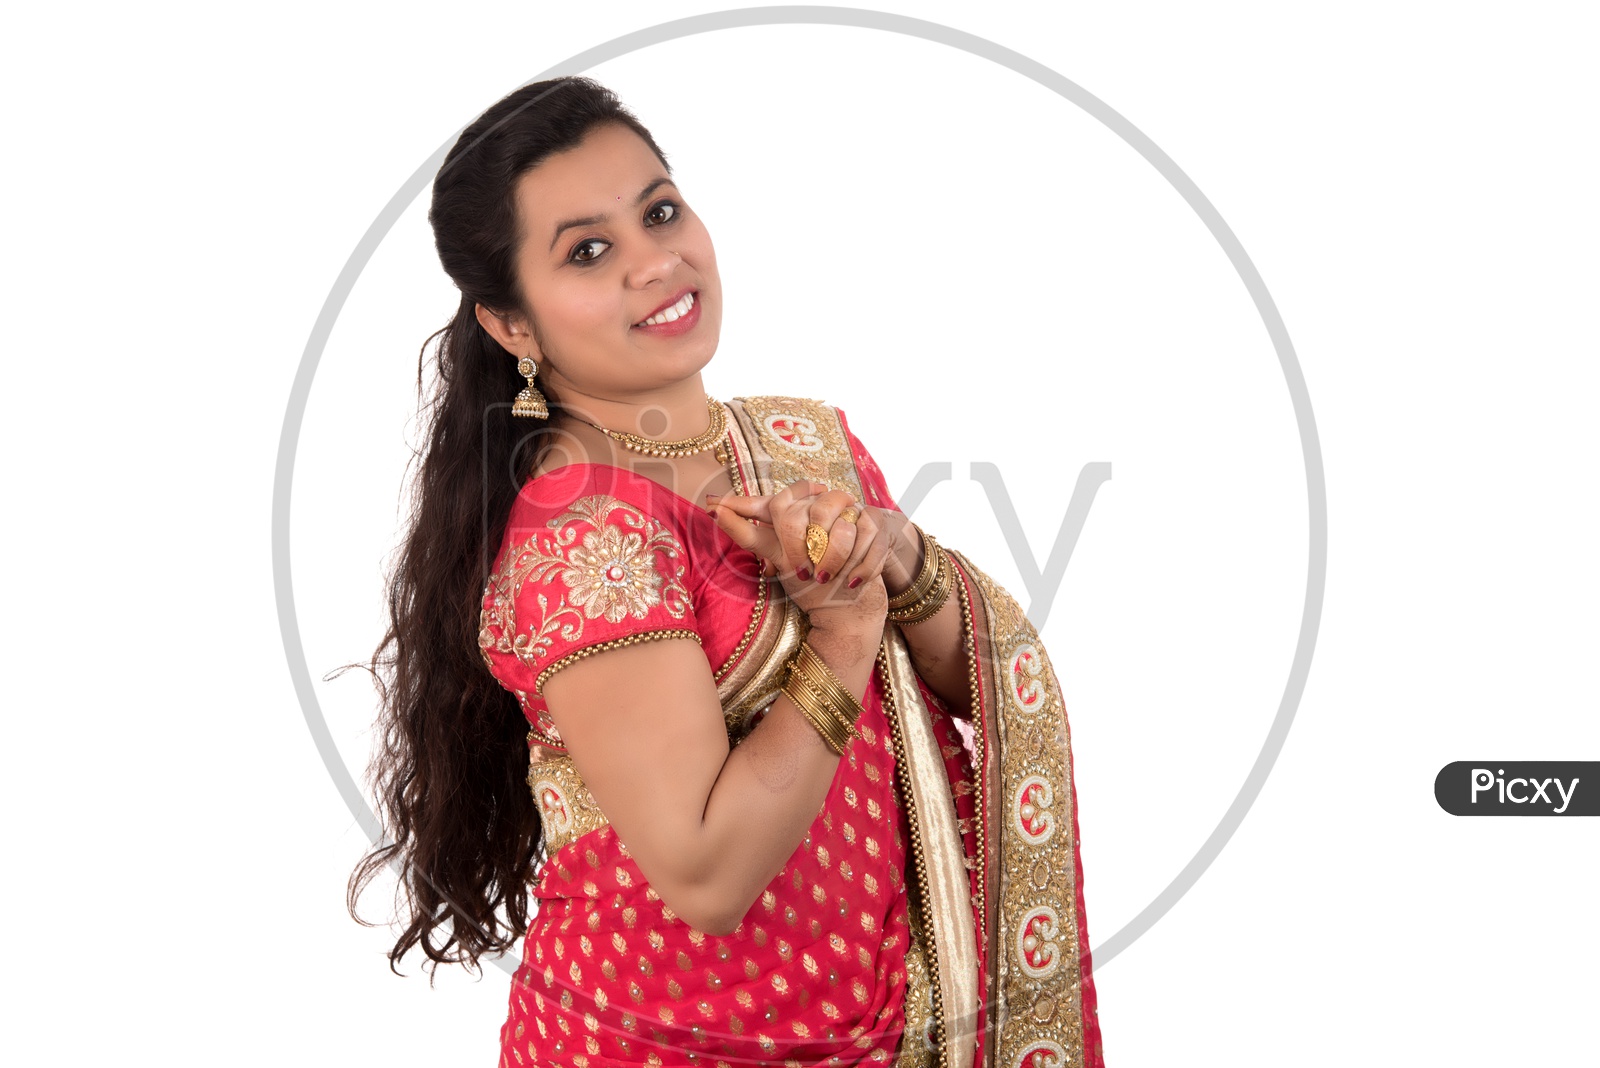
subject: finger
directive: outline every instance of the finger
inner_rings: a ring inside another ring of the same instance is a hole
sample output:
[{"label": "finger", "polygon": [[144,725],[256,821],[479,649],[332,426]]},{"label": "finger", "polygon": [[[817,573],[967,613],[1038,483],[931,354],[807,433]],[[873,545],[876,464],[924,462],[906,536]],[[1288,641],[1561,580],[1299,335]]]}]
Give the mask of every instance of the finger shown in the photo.
[{"label": "finger", "polygon": [[824,493],[796,499],[792,510],[799,518],[783,526],[779,532],[787,554],[803,580],[814,573],[823,582],[822,573],[827,572],[830,579],[842,562],[842,554],[835,554],[831,561],[827,553],[831,546],[831,537],[822,557],[812,561],[806,537],[813,524],[828,533],[837,516],[852,500],[851,495],[843,491],[828,490],[823,486]]},{"label": "finger", "polygon": [[828,491],[829,487],[825,484],[809,480],[800,479],[783,487],[770,498],[775,508],[785,508],[797,501],[812,497]]},{"label": "finger", "polygon": [[805,531],[808,524],[808,513],[802,508],[791,508],[773,516],[773,532],[779,543],[780,549],[777,561],[786,573],[796,574],[802,581],[811,579],[813,572],[805,546]]},{"label": "finger", "polygon": [[847,588],[854,589],[863,582],[881,573],[890,554],[892,543],[877,517],[869,511],[864,513],[858,523],[858,546],[845,568],[845,581]]},{"label": "finger", "polygon": [[840,572],[854,546],[856,536],[851,523],[839,519],[845,508],[856,508],[856,502],[851,494],[842,490],[832,490],[810,500],[809,523],[820,527],[828,534],[826,550],[816,565],[818,581],[827,581]]},{"label": "finger", "polygon": [[861,584],[882,575],[890,559],[890,540],[884,531],[877,531],[862,558],[850,570],[850,579],[846,580],[845,585],[852,590]]},{"label": "finger", "polygon": [[786,572],[793,573],[803,581],[811,578],[815,570],[806,548],[805,531],[812,521],[810,516],[814,502],[822,495],[831,492],[826,484],[803,479],[795,481],[773,496],[770,511],[770,518],[783,549],[783,561]]},{"label": "finger", "polygon": [[[829,605],[853,602],[855,595],[848,583],[855,569],[870,550],[871,545],[877,536],[874,522],[864,515],[854,524],[837,519],[832,529],[836,536],[830,537],[828,550],[820,567],[827,567],[829,576],[827,581]],[[847,540],[851,549],[837,565],[833,565],[829,558],[841,551]],[[822,570],[818,571],[817,580],[821,579]]]},{"label": "finger", "polygon": [[856,523],[841,518],[845,508],[855,506],[852,497],[847,493],[836,491],[813,499],[810,520],[828,533],[827,549],[817,564],[817,581],[825,583],[844,569],[854,551],[858,537]]},{"label": "finger", "polygon": [[711,509],[711,514],[719,527],[738,545],[765,560],[777,561],[781,559],[781,548],[776,534],[770,526],[757,526],[726,505],[726,499]]},{"label": "finger", "polygon": [[707,494],[708,506],[723,505],[737,515],[749,520],[757,520],[769,522],[774,496],[768,495],[755,496],[727,495],[718,496]]}]

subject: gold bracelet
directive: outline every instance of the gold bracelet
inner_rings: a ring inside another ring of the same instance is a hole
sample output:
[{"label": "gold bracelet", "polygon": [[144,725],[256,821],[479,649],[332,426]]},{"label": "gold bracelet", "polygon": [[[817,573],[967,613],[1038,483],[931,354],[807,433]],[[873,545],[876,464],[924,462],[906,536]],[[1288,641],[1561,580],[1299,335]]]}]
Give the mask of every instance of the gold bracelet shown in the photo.
[{"label": "gold bracelet", "polygon": [[792,669],[782,691],[812,724],[829,748],[836,754],[841,754],[854,735],[853,729],[833,707],[806,684],[802,676]]},{"label": "gold bracelet", "polygon": [[855,735],[854,724],[865,710],[808,643],[803,642],[788,665],[783,691],[808,719],[835,753],[841,753]]},{"label": "gold bracelet", "polygon": [[865,711],[863,706],[808,643],[803,642],[798,649],[791,670],[827,703],[833,706],[851,727]]},{"label": "gold bracelet", "polygon": [[954,587],[954,569],[942,547],[935,546],[935,553],[938,558],[936,580],[933,587],[922,599],[903,609],[889,611],[887,615],[890,620],[901,626],[912,625],[923,622],[937,614],[946,602]]},{"label": "gold bracelet", "polygon": [[796,704],[810,711],[812,723],[827,723],[826,729],[818,728],[834,747],[834,751],[841,751],[857,735],[854,717],[838,706],[829,695],[818,692],[818,688],[806,677],[805,672],[796,670],[790,677],[790,685],[783,689]]},{"label": "gold bracelet", "polygon": [[943,549],[938,547],[937,552],[940,558],[937,581],[934,588],[920,601],[901,612],[889,614],[889,618],[898,625],[907,626],[922,623],[936,615],[947,601],[954,587],[954,569]]},{"label": "gold bracelet", "polygon": [[888,607],[891,612],[911,606],[929,593],[935,583],[937,567],[936,541],[918,526],[913,524],[918,533],[923,549],[923,559],[921,569],[910,585],[900,593],[889,598]]}]

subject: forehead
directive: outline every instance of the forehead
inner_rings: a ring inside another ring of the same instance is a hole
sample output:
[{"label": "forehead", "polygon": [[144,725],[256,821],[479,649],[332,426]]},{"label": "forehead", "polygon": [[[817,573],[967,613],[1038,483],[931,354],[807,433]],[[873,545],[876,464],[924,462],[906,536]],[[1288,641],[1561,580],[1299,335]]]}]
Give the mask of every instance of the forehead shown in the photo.
[{"label": "forehead", "polygon": [[518,212],[535,234],[559,220],[576,216],[603,215],[625,206],[631,211],[634,199],[649,182],[668,173],[642,138],[626,125],[609,123],[592,129],[577,146],[550,156],[519,179],[517,189]]}]

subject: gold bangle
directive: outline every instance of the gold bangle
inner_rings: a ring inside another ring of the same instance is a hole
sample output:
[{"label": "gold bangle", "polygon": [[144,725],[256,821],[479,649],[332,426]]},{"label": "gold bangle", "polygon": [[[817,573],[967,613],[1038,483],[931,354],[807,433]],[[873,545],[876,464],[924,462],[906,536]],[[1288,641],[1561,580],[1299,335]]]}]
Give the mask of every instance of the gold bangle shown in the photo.
[{"label": "gold bangle", "polygon": [[947,601],[954,587],[953,567],[941,547],[938,551],[941,557],[938,579],[934,588],[925,598],[909,608],[890,616],[893,622],[902,626],[915,625],[926,621],[938,613]]},{"label": "gold bangle", "polygon": [[854,725],[864,710],[862,705],[848,690],[809,644],[803,641],[788,665],[783,691],[812,724],[835,753],[841,753],[855,735]]},{"label": "gold bangle", "polygon": [[789,698],[822,737],[828,748],[842,754],[854,734],[853,729],[830,703],[810,687],[796,671],[790,670],[789,676],[784,683],[784,695]]},{"label": "gold bangle", "polygon": [[810,709],[828,725],[824,733],[842,747],[854,736],[854,720],[828,695],[819,691],[802,672],[797,670],[792,672],[786,692],[792,699]]},{"label": "gold bangle", "polygon": [[913,524],[918,533],[923,549],[923,559],[921,569],[908,587],[900,593],[889,598],[888,608],[891,612],[909,607],[927,595],[934,586],[938,564],[936,541],[918,526]]},{"label": "gold bangle", "polygon": [[937,614],[946,602],[954,587],[954,569],[942,547],[935,546],[935,550],[938,560],[936,579],[932,589],[920,600],[904,608],[890,611],[886,614],[892,622],[904,626],[923,622]]},{"label": "gold bangle", "polygon": [[782,691],[802,714],[808,719],[829,748],[836,754],[841,754],[853,736],[853,729],[845,723],[841,715],[807,685],[799,674],[792,669]]},{"label": "gold bangle", "polygon": [[792,664],[791,670],[827,703],[833,706],[851,727],[865,711],[862,705],[808,643],[802,642]]}]

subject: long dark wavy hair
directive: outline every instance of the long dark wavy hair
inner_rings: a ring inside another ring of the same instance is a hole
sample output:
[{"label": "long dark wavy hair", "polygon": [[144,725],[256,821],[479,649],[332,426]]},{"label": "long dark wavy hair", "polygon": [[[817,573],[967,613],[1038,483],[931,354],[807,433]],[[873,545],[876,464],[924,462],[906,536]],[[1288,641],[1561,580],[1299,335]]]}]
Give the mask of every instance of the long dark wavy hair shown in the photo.
[{"label": "long dark wavy hair", "polygon": [[[490,675],[478,645],[480,600],[516,495],[543,453],[548,436],[511,417],[511,402],[524,384],[513,358],[478,323],[474,305],[530,317],[515,271],[520,232],[514,204],[518,179],[551,155],[574,147],[596,126],[618,122],[638,133],[666,168],[667,161],[651,135],[608,89],[587,78],[570,77],[529,84],[498,102],[466,128],[450,151],[434,183],[429,217],[442,266],[462,294],[452,322],[424,342],[418,364],[419,415],[423,426],[406,534],[388,580],[389,624],[369,664],[380,690],[379,746],[367,771],[389,839],[364,857],[348,882],[347,905],[357,922],[360,893],[387,864],[398,870],[397,922],[404,925],[389,955],[391,971],[410,948],[421,946],[430,975],[444,962],[478,969],[481,954],[507,952],[528,925],[528,884],[543,841],[541,824],[526,781],[528,725],[515,699]],[[435,341],[431,392],[428,387],[429,346]]]}]

